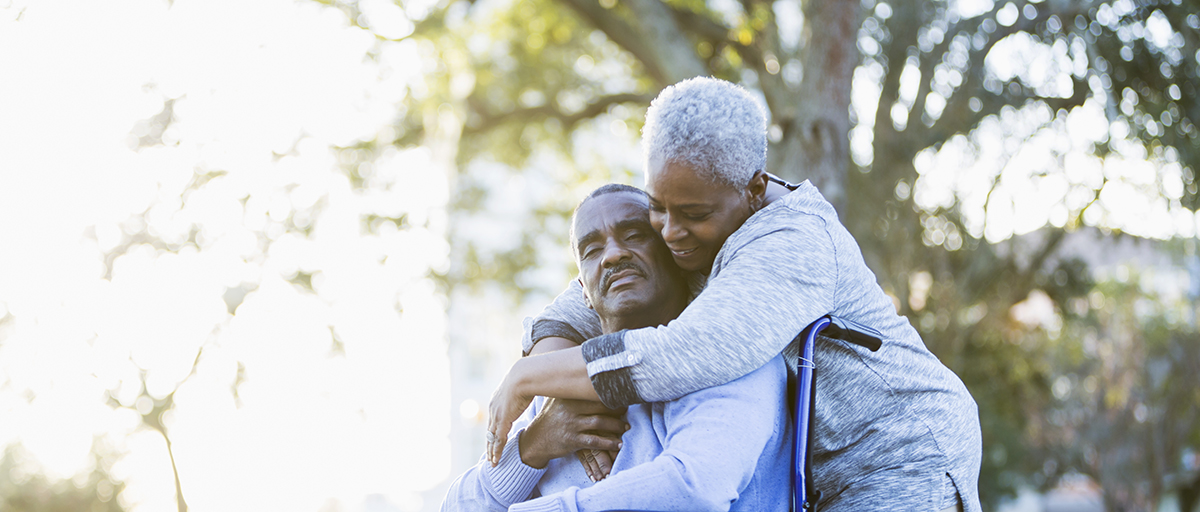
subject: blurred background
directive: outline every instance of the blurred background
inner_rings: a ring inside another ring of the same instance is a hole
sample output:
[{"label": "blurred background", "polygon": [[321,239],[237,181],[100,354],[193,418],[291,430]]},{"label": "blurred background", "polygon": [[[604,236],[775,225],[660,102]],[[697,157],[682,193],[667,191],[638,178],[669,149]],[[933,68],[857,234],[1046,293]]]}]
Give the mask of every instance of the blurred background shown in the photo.
[{"label": "blurred background", "polygon": [[835,205],[882,285],[940,358],[963,378],[979,404],[985,445],[980,490],[988,510],[1192,511],[1200,494],[1200,256],[1197,252],[1200,11],[1192,0],[883,1],[875,0],[126,0],[118,2],[0,0],[0,511],[436,511],[450,481],[480,458],[487,397],[520,352],[521,319],[548,303],[575,274],[566,243],[568,212],[583,195],[605,182],[642,183],[639,136],[647,104],[663,87],[697,74],[721,77],[752,89],[770,112],[770,171],[792,181],[811,179]]}]

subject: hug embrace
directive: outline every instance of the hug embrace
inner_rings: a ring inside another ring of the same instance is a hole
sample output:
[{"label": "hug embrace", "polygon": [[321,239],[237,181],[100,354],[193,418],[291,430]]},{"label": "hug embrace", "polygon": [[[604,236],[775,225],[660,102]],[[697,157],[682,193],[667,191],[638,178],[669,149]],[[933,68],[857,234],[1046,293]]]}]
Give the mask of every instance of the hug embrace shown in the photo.
[{"label": "hug embrace", "polygon": [[820,511],[977,511],[981,442],[977,406],[960,379],[934,356],[882,289],[832,207],[808,181],[794,186],[766,173],[767,123],[764,111],[746,90],[722,80],[695,77],[665,89],[649,107],[643,135],[645,189],[606,184],[581,201],[572,218],[570,241],[580,277],[526,326],[524,353],[492,396],[485,457],[451,486],[442,510],[582,511],[603,510],[791,510],[791,421],[786,390],[787,374],[797,368],[795,338],[809,323],[830,314],[876,330],[883,345],[876,351],[835,339],[818,338],[812,363],[818,370],[810,452]]}]

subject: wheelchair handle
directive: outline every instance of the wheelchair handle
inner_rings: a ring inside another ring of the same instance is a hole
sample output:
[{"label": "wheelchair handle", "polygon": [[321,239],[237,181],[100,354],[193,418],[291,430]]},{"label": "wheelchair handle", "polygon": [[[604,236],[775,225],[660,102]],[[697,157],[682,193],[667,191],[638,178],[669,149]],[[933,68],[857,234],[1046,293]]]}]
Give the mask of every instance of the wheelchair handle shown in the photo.
[{"label": "wheelchair handle", "polygon": [[882,345],[882,334],[873,328],[859,324],[849,320],[829,315],[830,323],[819,333],[823,336],[848,342],[867,348],[873,352],[879,350]]}]

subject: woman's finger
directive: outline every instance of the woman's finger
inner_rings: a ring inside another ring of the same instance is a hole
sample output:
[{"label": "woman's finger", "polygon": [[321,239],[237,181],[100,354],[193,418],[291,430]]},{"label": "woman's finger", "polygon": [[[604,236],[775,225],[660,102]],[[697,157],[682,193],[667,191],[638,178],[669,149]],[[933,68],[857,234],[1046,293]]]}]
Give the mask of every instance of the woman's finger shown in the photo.
[{"label": "woman's finger", "polygon": [[487,445],[486,456],[493,466],[498,465],[513,424],[529,405],[533,397],[524,397],[518,392],[514,383],[520,380],[520,376],[513,373],[519,373],[515,364],[494,393],[489,404],[489,419],[486,434]]},{"label": "woman's finger", "polygon": [[506,396],[504,384],[495,393],[489,406],[489,423],[485,434],[487,443],[486,455],[489,462],[494,466],[498,464],[514,419],[508,411],[510,398]]},{"label": "woman's finger", "polygon": [[[486,446],[485,453],[488,462],[494,466],[497,465],[493,457],[494,445],[494,433],[490,430],[485,433]],[[488,428],[490,429],[493,427],[489,426]]]},{"label": "woman's finger", "polygon": [[494,429],[486,434],[487,438],[487,447],[488,459],[494,467],[498,464],[506,444],[508,433],[510,431],[512,423],[500,421],[495,427],[489,427]]}]

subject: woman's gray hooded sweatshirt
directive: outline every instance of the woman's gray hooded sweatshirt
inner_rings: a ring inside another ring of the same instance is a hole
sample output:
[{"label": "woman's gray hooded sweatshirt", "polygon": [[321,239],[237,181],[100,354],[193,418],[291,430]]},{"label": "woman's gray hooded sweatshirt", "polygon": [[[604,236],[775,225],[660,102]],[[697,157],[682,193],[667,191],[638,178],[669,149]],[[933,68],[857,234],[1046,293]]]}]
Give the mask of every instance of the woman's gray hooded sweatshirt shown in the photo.
[{"label": "woman's gray hooded sweatshirt", "polygon": [[981,459],[981,442],[977,406],[960,379],[931,353],[906,318],[898,315],[892,299],[880,288],[850,233],[840,224],[834,209],[808,181],[754,214],[728,239],[717,255],[706,284],[699,274],[693,282],[702,290],[679,317],[667,325],[602,335],[597,317],[585,304],[577,281],[527,325],[524,348],[527,354],[535,340],[557,335],[582,343],[589,374],[603,402],[611,407],[636,403],[674,400],[695,391],[729,382],[753,371],[784,350],[807,325],[828,313],[875,329],[883,334],[883,347],[877,352],[841,341],[821,338],[814,353],[817,372],[814,453],[814,479],[823,496],[821,507],[846,510],[916,510],[907,505],[929,504],[920,509],[939,510],[957,491],[967,512],[980,510],[977,483]]}]

